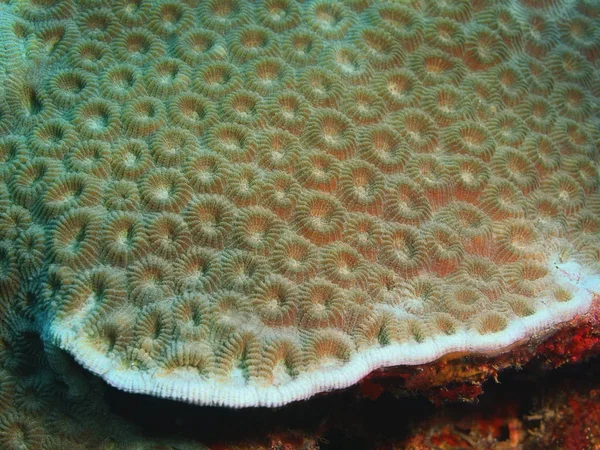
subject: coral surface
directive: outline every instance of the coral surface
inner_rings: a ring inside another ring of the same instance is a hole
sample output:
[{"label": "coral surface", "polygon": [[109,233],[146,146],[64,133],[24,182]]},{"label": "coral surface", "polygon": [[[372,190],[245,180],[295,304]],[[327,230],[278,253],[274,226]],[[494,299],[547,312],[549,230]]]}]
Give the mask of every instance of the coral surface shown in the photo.
[{"label": "coral surface", "polygon": [[[51,371],[61,371],[63,349],[85,368],[122,390],[202,404],[232,406],[276,406],[352,384],[381,367],[422,365],[453,353],[494,355],[519,342],[548,333],[590,309],[594,293],[600,292],[599,57],[599,12],[586,2],[435,2],[244,0],[169,1],[20,0],[0,3],[0,195],[0,311],[4,339],[24,354],[10,355],[6,370],[28,351],[17,341],[28,335],[43,348]],[[6,416],[0,435],[15,448],[13,430],[34,448],[43,434],[17,416]]]}]

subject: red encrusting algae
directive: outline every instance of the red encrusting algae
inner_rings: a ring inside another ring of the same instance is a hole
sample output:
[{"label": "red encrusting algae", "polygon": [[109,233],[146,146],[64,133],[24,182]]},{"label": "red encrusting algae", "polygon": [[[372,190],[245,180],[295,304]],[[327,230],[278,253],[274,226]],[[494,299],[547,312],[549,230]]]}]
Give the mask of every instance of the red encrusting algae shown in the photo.
[{"label": "red encrusting algae", "polygon": [[374,371],[360,382],[359,392],[367,398],[375,399],[387,390],[394,392],[418,392],[423,394],[436,404],[473,400],[483,393],[482,383],[490,379],[496,379],[502,370],[511,368],[520,369],[527,364],[540,365],[544,368],[557,368],[566,363],[574,363],[582,361],[591,356],[600,354],[600,296],[596,296],[589,311],[563,324],[551,335],[537,336],[519,343],[502,353],[490,356],[470,354],[452,354],[428,364],[413,366],[397,366]]}]

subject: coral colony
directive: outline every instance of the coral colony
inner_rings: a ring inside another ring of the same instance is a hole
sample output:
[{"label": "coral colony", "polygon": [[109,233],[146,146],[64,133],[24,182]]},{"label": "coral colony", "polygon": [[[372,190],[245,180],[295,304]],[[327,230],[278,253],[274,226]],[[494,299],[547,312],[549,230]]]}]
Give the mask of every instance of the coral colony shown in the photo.
[{"label": "coral colony", "polygon": [[[36,448],[44,438],[44,424],[26,391],[39,397],[47,380],[61,379],[73,398],[87,395],[85,379],[69,374],[75,362],[121,390],[203,404],[233,407],[276,406],[354,384],[376,369],[427,363],[454,352],[493,354],[587,312],[600,288],[599,106],[600,8],[594,0],[456,0],[452,1],[300,0],[11,0],[0,3],[0,281],[2,331],[0,403],[6,412],[0,422],[0,448]],[[40,375],[19,376],[33,353]]]}]

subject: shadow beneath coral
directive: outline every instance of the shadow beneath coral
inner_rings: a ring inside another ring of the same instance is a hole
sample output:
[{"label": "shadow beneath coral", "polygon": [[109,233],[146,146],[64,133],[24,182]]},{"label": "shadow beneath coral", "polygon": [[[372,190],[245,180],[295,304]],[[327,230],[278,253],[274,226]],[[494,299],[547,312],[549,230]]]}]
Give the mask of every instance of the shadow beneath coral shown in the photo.
[{"label": "shadow beneath coral", "polygon": [[145,436],[159,438],[185,437],[213,448],[282,448],[285,443],[291,448],[348,449],[391,448],[399,444],[438,437],[426,445],[446,444],[447,448],[458,448],[462,445],[479,445],[477,439],[486,439],[509,446],[516,440],[526,441],[539,432],[545,409],[562,400],[558,396],[573,389],[600,387],[600,359],[596,358],[585,363],[563,367],[550,372],[535,370],[518,371],[512,370],[503,372],[498,383],[489,382],[484,385],[484,393],[476,402],[451,404],[436,408],[426,399],[418,395],[397,398],[388,391],[376,400],[370,400],[360,396],[358,387],[323,395],[276,409],[254,408],[235,410],[224,408],[189,405],[142,395],[127,394],[112,388],[107,389],[105,398],[112,412],[140,428]]},{"label": "shadow beneath coral", "polygon": [[368,448],[368,441],[372,435],[386,435],[400,440],[406,436],[411,422],[421,420],[433,412],[434,408],[428,401],[421,398],[396,399],[390,394],[385,394],[376,401],[360,398],[356,388],[321,395],[306,401],[297,402],[277,409],[259,408],[234,409],[183,404],[174,401],[153,398],[145,395],[128,394],[109,387],[106,393],[106,399],[114,413],[142,428],[144,434],[155,437],[170,437],[174,434],[199,441],[207,445],[242,445],[249,442],[258,445],[269,445],[280,434],[286,434],[286,440],[293,439],[291,435],[296,435],[300,441],[313,438],[318,442],[321,449],[335,448],[358,449]]}]

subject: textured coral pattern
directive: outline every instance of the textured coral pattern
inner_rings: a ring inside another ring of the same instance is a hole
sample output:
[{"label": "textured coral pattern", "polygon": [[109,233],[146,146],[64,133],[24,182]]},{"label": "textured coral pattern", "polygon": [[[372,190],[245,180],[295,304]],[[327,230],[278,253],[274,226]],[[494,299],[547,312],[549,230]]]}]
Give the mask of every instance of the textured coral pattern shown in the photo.
[{"label": "textured coral pattern", "polygon": [[[478,1],[268,0],[116,0],[111,3],[94,0],[23,0],[0,3],[0,33],[6,53],[0,59],[0,310],[18,316],[19,325],[42,333],[45,342],[69,350],[81,364],[123,389],[205,403],[278,405],[337,385],[318,380],[377,350],[396,349],[380,366],[419,360],[410,349],[469,349],[444,345],[452,336],[469,335],[475,348],[527,322],[545,324],[545,308],[567,311],[578,290],[558,277],[554,262],[569,261],[597,274],[600,270],[599,112],[600,10],[593,2],[582,0],[576,6],[538,0],[515,2]],[[309,380],[307,390],[284,391],[298,380]],[[281,396],[260,393],[268,387],[281,387]],[[33,442],[38,436],[29,428],[21,433]]]}]

